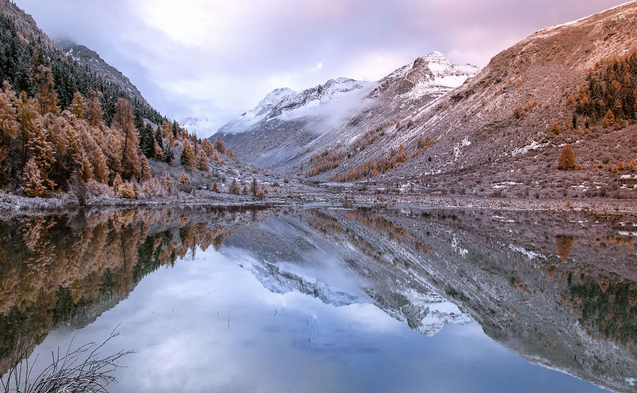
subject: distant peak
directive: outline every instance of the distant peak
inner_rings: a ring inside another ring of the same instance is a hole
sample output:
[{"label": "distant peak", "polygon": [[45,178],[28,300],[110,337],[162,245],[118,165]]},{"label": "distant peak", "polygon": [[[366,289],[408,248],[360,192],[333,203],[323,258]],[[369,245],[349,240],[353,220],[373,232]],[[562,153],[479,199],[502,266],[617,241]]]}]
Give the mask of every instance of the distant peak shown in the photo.
[{"label": "distant peak", "polygon": [[434,51],[425,56],[426,61],[427,60],[444,60],[448,61],[448,60],[441,52],[437,51]]},{"label": "distant peak", "polygon": [[441,52],[435,51],[425,56],[418,57],[414,62],[414,67],[428,64],[433,63],[437,64],[452,65],[451,61],[446,58]]}]

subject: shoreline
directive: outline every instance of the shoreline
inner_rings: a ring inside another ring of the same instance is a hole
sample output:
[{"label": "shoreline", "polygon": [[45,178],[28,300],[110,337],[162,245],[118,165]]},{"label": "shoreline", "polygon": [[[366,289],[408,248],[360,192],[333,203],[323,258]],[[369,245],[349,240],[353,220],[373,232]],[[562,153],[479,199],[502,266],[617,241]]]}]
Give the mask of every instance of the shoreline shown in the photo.
[{"label": "shoreline", "polygon": [[116,198],[90,198],[84,205],[80,205],[77,199],[70,195],[66,194],[50,198],[32,198],[0,193],[0,220],[18,216],[43,215],[61,213],[71,210],[84,209],[94,210],[113,209],[192,206],[264,208],[289,206],[296,207],[313,205],[322,206],[393,208],[473,209],[523,211],[575,211],[602,214],[637,214],[637,200],[600,198],[574,199],[542,199],[420,195],[407,194],[399,195],[382,195],[356,194],[340,195],[327,192],[300,193],[293,196],[269,197],[261,200],[248,196],[239,196],[227,194],[214,194],[198,196],[183,194],[170,197],[136,200]]}]

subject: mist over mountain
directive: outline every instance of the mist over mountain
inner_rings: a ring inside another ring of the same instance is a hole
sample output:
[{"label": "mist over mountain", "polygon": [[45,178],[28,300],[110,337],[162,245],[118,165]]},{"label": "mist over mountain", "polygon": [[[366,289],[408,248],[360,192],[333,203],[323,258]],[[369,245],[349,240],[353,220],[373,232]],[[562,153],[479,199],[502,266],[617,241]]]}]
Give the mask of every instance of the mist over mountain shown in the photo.
[{"label": "mist over mountain", "polygon": [[293,92],[288,89],[277,89],[271,93],[255,108],[220,129],[219,134],[240,156],[255,164],[290,172],[313,153],[338,145],[347,145],[366,132],[369,127],[387,120],[404,111],[426,105],[460,85],[468,78],[476,74],[479,69],[470,65],[454,65],[439,52],[434,52],[398,69],[378,82],[366,82],[343,78],[332,79],[321,85],[299,92]]},{"label": "mist over mountain", "polygon": [[[319,87],[290,95],[263,113],[258,106],[259,117],[238,119],[221,128],[220,136],[244,159],[258,165],[301,176],[314,183],[353,182],[396,190],[408,188],[415,192],[454,193],[486,196],[539,197],[581,197],[602,196],[629,197],[621,176],[631,176],[621,171],[634,170],[637,126],[634,86],[637,80],[637,69],[633,68],[637,46],[637,2],[631,2],[570,23],[543,29],[497,55],[481,70],[469,65],[453,65],[438,51],[420,58],[374,83],[353,82],[358,93],[306,100],[302,97],[318,93]],[[572,146],[573,155],[566,165],[558,160],[565,145]]]}]

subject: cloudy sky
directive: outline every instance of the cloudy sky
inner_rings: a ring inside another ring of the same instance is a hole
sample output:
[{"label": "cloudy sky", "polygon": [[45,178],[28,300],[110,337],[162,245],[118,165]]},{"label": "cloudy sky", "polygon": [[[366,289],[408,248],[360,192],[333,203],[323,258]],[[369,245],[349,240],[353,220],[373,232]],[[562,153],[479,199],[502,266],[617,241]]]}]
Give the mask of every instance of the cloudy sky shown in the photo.
[{"label": "cloudy sky", "polygon": [[219,126],[256,105],[268,92],[280,86],[301,90],[341,76],[364,80],[376,80],[420,56],[435,50],[443,52],[453,62],[485,66],[491,57],[528,35],[546,26],[568,22],[623,3],[618,0],[437,0],[97,0],[13,0],[17,5],[33,16],[40,27],[54,39],[67,38],[97,51],[101,57],[127,75],[152,105],[168,116],[179,119],[187,116],[206,117]]}]

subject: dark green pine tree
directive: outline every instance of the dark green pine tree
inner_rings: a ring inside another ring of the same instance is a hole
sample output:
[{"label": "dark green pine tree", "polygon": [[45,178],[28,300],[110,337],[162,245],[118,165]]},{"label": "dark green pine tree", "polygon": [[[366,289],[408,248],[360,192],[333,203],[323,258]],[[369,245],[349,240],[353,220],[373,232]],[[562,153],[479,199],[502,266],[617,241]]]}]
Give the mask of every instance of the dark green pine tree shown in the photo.
[{"label": "dark green pine tree", "polygon": [[142,152],[147,158],[155,158],[154,141],[154,131],[151,125],[149,124],[139,128],[140,136],[140,140],[139,144]]}]

